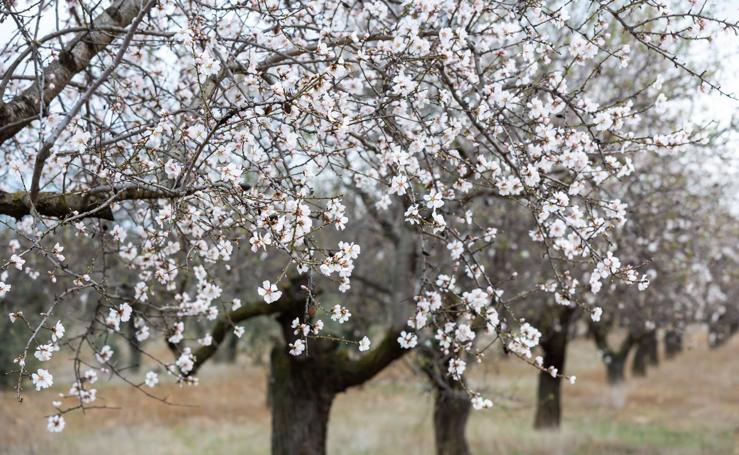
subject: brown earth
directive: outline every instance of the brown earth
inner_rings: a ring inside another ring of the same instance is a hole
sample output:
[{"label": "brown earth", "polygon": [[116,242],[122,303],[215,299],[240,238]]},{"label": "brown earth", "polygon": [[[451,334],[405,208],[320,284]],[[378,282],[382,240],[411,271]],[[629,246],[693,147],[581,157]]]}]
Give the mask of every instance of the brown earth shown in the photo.
[{"label": "brown earth", "polygon": [[[739,336],[718,350],[706,349],[703,337],[696,336],[682,355],[649,371],[648,378],[629,380],[617,389],[606,385],[604,370],[591,343],[583,339],[572,344],[568,371],[578,377],[577,384],[564,386],[564,426],[559,432],[535,432],[532,427],[536,375],[528,366],[513,360],[499,360],[476,372],[475,380],[497,404],[492,410],[472,413],[467,435],[476,454],[739,454]],[[60,434],[47,433],[43,416],[51,410],[50,403],[62,389],[42,392],[27,391],[21,404],[11,392],[0,393],[0,454],[105,454],[261,454],[269,452],[270,416],[265,397],[266,370],[245,361],[234,365],[214,364],[205,369],[198,387],[181,387],[165,383],[157,391],[179,405],[168,405],[149,398],[132,388],[116,382],[98,381],[98,404],[118,409],[93,410],[68,416],[66,430]],[[432,398],[425,383],[413,371],[407,358],[363,387],[341,395],[333,408],[329,433],[329,454],[427,454],[433,451],[431,428]]]}]

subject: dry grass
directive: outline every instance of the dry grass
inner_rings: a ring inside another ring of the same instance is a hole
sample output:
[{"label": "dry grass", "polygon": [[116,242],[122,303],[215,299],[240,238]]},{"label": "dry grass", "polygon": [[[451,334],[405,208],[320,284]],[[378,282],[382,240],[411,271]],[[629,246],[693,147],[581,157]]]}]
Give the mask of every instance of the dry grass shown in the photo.
[{"label": "dry grass", "polygon": [[[624,386],[615,389],[605,385],[603,369],[590,342],[578,341],[571,351],[569,370],[578,374],[578,385],[564,387],[564,427],[558,432],[534,432],[531,427],[536,375],[519,362],[501,361],[485,371],[478,371],[478,381],[488,386],[489,395],[498,398],[494,410],[473,413],[467,432],[475,454],[739,454],[739,336],[728,345],[716,351],[708,351],[702,341],[673,361],[664,362],[644,379],[629,380]],[[47,434],[41,419],[55,393],[29,393],[24,404],[16,403],[11,393],[0,396],[0,454],[192,454],[269,453],[269,412],[265,405],[265,371],[257,367],[241,364],[233,366],[211,365],[197,388],[162,387],[174,401],[190,405],[186,407],[164,405],[116,383],[99,386],[100,400],[110,406],[120,406],[121,410],[103,410],[69,417],[67,431],[58,435]],[[399,364],[364,387],[339,396],[331,415],[329,452],[333,454],[432,454],[431,414],[432,401],[424,383],[411,375],[407,366]]]}]

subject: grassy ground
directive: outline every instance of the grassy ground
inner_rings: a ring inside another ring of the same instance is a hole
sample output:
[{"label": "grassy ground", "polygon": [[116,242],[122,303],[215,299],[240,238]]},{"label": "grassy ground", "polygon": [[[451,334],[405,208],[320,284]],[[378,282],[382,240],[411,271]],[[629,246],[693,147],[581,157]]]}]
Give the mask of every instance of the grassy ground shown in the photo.
[{"label": "grassy ground", "polygon": [[[494,409],[472,414],[467,433],[475,454],[739,454],[739,337],[735,337],[727,346],[711,352],[698,342],[674,361],[664,361],[644,379],[632,379],[617,389],[605,385],[603,369],[590,342],[577,341],[571,351],[569,370],[578,376],[578,384],[564,386],[564,426],[559,432],[536,432],[531,427],[536,376],[530,369],[514,361],[502,361],[477,374],[477,380],[487,385],[489,396],[497,399]],[[120,406],[121,410],[100,410],[69,417],[67,431],[57,435],[47,434],[42,418],[58,390],[44,393],[29,392],[24,403],[18,404],[11,393],[0,394],[0,454],[106,454],[268,454],[270,431],[268,410],[265,405],[265,371],[245,363],[231,366],[211,365],[198,387],[163,386],[172,400],[189,406],[165,406],[119,384],[99,385],[99,400],[109,406]],[[364,387],[339,396],[332,411],[329,438],[329,454],[432,454],[433,440],[431,432],[432,399],[423,382],[413,376],[408,366],[400,363]]]}]

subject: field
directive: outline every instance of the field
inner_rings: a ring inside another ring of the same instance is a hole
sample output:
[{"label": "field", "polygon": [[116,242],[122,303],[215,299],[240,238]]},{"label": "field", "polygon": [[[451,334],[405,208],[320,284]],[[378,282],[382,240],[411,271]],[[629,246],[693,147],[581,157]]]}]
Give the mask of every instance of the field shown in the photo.
[{"label": "field", "polygon": [[[673,361],[664,361],[644,379],[629,379],[625,385],[615,388],[604,383],[605,372],[591,343],[584,340],[572,344],[569,371],[578,376],[578,384],[564,387],[564,426],[559,432],[537,432],[532,429],[535,374],[520,362],[501,361],[478,374],[477,381],[484,381],[497,405],[491,410],[473,413],[467,433],[475,454],[739,454],[739,336],[718,350],[708,350],[700,335],[693,338],[685,352]],[[68,429],[60,434],[47,434],[42,415],[50,410],[49,403],[61,389],[45,393],[28,392],[24,403],[18,404],[11,392],[0,395],[0,454],[105,454],[263,454],[269,452],[270,414],[265,404],[266,371],[244,361],[234,365],[213,364],[205,370],[198,387],[180,388],[170,383],[163,387],[173,400],[187,406],[169,406],[147,398],[132,389],[115,383],[99,385],[100,402],[121,410],[97,410],[68,418]],[[340,395],[333,408],[329,433],[329,454],[429,454],[434,450],[431,429],[432,398],[424,382],[414,376],[409,365],[401,362],[362,388]]]}]

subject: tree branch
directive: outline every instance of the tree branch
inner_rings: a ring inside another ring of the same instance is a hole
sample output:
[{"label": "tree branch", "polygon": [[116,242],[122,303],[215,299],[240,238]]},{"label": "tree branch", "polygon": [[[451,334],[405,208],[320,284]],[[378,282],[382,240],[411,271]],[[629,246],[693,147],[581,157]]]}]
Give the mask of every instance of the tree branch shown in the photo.
[{"label": "tree branch", "polygon": [[189,375],[194,375],[203,364],[214,355],[230,330],[235,324],[259,316],[275,314],[283,311],[292,303],[287,299],[269,304],[262,301],[249,304],[229,313],[225,316],[219,319],[210,334],[212,338],[211,344],[207,346],[203,346],[195,352],[195,365]]},{"label": "tree branch", "polygon": [[[81,218],[98,218],[108,220],[115,220],[110,206],[113,202],[132,200],[171,199],[187,196],[206,188],[204,187],[195,187],[178,190],[171,190],[154,186],[140,185],[125,185],[117,187],[102,186],[78,192],[63,193],[55,192],[40,192],[35,205],[36,211],[43,216],[62,219],[81,214]],[[21,191],[9,193],[0,190],[0,215],[8,215],[18,219],[30,214],[30,193]]]},{"label": "tree branch", "polygon": [[0,126],[0,144],[11,138],[39,116],[43,109],[61,93],[75,75],[87,67],[92,59],[112,42],[120,33],[111,31],[111,29],[127,27],[139,14],[144,4],[139,0],[118,0],[93,20],[89,31],[76,35],[68,45],[63,48],[56,60],[46,66],[38,79],[9,102],[0,104]]},{"label": "tree branch", "polygon": [[400,332],[395,330],[389,330],[379,345],[356,360],[351,360],[345,357],[345,353],[338,353],[329,361],[334,365],[326,371],[333,371],[337,378],[337,385],[341,391],[368,381],[394,361],[403,356],[408,350],[401,348],[397,340],[399,336]]},{"label": "tree branch", "polygon": [[[51,192],[40,192],[35,205],[36,210],[40,215],[50,217],[62,219],[79,213],[94,212],[90,217],[110,220],[114,219],[110,207],[102,207],[103,199],[99,197],[91,197],[87,195],[71,193],[67,194]],[[0,191],[0,214],[11,216],[18,220],[31,213],[29,192],[19,192],[9,193]]]}]

